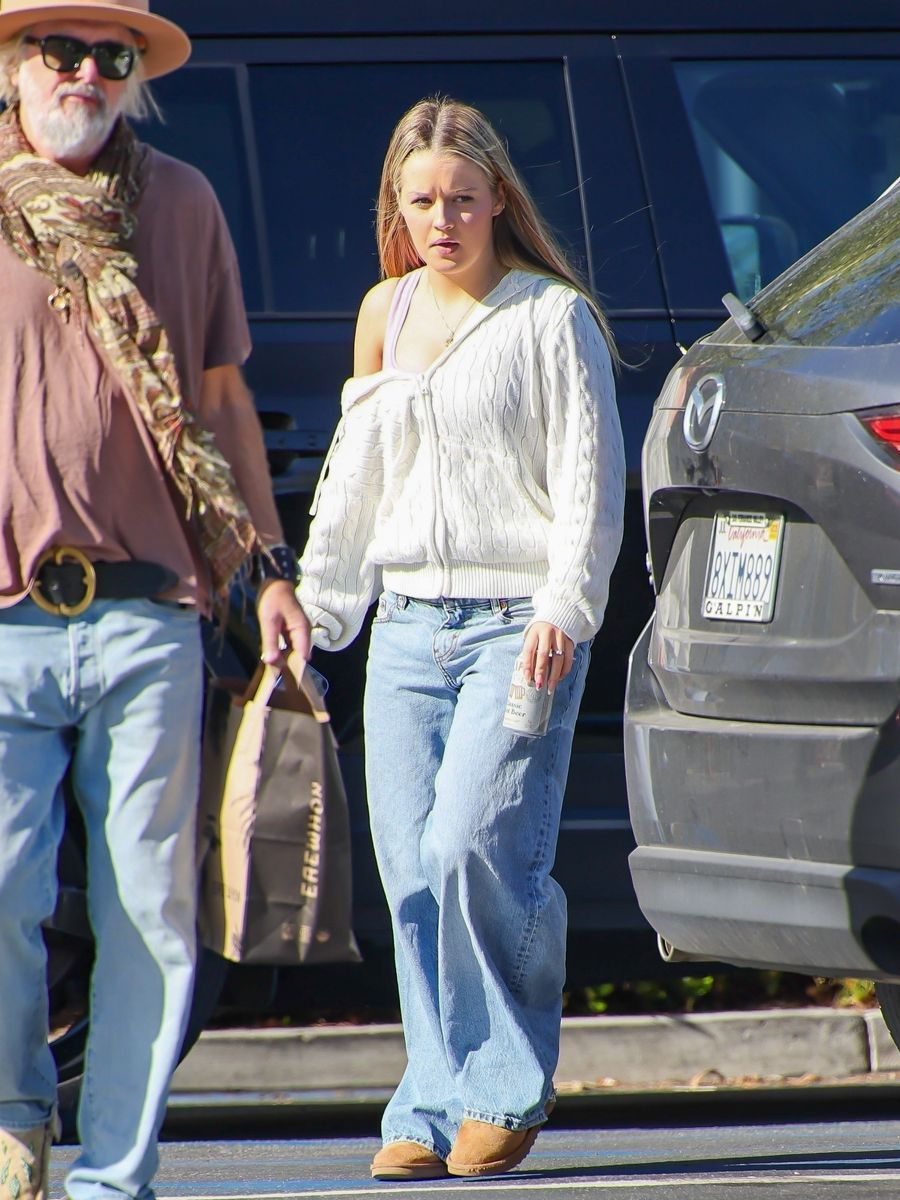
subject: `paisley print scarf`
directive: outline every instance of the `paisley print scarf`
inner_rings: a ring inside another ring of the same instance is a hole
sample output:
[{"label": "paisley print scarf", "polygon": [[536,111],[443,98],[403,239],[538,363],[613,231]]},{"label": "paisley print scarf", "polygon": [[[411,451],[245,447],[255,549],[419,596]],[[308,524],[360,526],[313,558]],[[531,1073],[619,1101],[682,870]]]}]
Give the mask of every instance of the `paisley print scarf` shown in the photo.
[{"label": "paisley print scarf", "polygon": [[185,501],[185,515],[195,529],[211,575],[214,592],[220,602],[249,555],[258,547],[257,535],[228,463],[215,446],[213,436],[184,404],[170,342],[158,316],[136,286],[137,263],[130,247],[136,224],[134,209],[146,178],[147,150],[121,118],[89,173],[83,177],[36,155],[21,129],[16,105],[0,115],[0,236],[25,263],[44,273],[52,285],[47,301],[65,322],[74,306],[84,307],[93,331],[150,432],[163,465]]}]

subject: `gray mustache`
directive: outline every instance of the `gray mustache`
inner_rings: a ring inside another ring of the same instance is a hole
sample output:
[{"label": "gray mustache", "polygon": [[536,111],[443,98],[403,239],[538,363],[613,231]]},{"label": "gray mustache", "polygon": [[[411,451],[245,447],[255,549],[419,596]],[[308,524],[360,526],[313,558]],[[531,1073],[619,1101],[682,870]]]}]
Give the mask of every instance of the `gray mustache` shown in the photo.
[{"label": "gray mustache", "polygon": [[104,109],[106,105],[106,98],[101,89],[89,84],[68,84],[57,88],[56,101],[59,105],[64,99],[70,96],[77,96],[97,102]]}]

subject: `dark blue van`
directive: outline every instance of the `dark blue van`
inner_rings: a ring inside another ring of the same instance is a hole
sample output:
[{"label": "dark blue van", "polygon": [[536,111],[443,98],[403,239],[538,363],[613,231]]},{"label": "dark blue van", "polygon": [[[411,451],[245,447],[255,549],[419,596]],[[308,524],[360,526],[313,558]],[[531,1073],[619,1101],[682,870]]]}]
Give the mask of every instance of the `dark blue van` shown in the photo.
[{"label": "dark blue van", "polygon": [[[424,95],[441,91],[475,104],[499,127],[539,203],[606,305],[624,360],[618,395],[630,471],[625,540],[603,629],[596,640],[565,804],[556,872],[570,899],[570,980],[585,982],[656,971],[655,937],[637,907],[626,862],[634,843],[628,821],[622,751],[622,705],[628,653],[652,610],[640,493],[640,450],[654,400],[679,351],[721,322],[723,292],[747,297],[879,194],[900,172],[900,14],[891,0],[759,0],[752,6],[724,5],[714,0],[529,0],[458,0],[451,12],[406,0],[304,4],[294,0],[159,0],[156,9],[186,27],[195,45],[190,65],[153,86],[167,120],[144,127],[143,137],[204,170],[221,198],[238,249],[255,347],[247,371],[266,433],[271,469],[287,534],[299,548],[305,539],[309,499],[337,418],[341,383],[349,373],[357,303],[378,276],[372,217],[380,167],[391,128],[404,109]],[[361,764],[363,637],[347,651],[315,660],[327,677],[354,820],[356,930],[368,963],[347,968],[341,983],[357,993],[385,959],[390,934],[368,840]],[[67,943],[62,915],[55,936]]]}]

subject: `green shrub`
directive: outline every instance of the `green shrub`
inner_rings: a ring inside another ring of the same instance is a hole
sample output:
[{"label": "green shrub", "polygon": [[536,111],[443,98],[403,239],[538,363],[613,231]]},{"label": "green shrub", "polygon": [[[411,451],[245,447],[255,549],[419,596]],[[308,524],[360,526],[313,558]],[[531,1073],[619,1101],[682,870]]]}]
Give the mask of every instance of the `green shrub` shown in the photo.
[{"label": "green shrub", "polygon": [[876,1003],[873,983],[867,980],[847,979],[828,979],[777,971],[733,969],[723,973],[697,976],[670,977],[665,979],[601,983],[576,989],[566,993],[564,1000],[564,1015],[692,1013],[777,1007],[819,1005],[837,1007],[872,1007]]}]

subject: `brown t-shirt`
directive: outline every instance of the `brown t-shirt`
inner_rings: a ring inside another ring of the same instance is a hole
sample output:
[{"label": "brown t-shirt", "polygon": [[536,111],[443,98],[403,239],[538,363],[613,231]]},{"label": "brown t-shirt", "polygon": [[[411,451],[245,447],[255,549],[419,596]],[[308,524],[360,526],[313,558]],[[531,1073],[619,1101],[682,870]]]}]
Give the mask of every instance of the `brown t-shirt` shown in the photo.
[{"label": "brown t-shirt", "polygon": [[[47,547],[63,544],[78,547],[95,561],[149,560],[174,569],[181,582],[167,597],[209,608],[207,574],[184,516],[184,503],[163,471],[151,436],[97,343],[84,314],[76,308],[66,323],[47,303],[54,284],[0,241],[0,446],[7,465],[0,472],[0,505],[5,553],[0,556],[0,608],[16,603],[28,587],[36,560]],[[139,266],[137,285],[160,318],[172,345],[185,401],[189,407],[198,399],[204,369],[244,362],[251,348],[234,248],[219,204],[207,180],[195,168],[152,150],[146,187],[140,199],[134,248]]]}]

